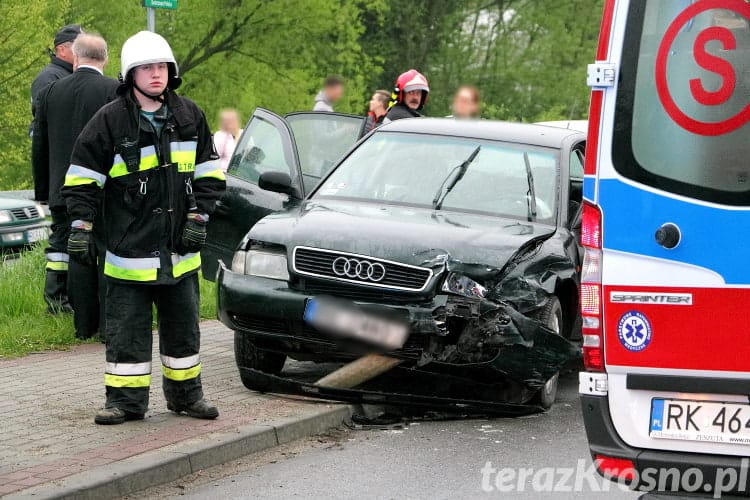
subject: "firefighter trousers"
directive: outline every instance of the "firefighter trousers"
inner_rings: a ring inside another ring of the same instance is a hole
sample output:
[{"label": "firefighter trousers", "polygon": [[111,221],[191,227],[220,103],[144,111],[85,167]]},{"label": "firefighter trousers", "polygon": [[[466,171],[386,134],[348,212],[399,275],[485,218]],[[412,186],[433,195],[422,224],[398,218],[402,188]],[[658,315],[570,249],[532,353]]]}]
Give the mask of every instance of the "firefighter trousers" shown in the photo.
[{"label": "firefighter trousers", "polygon": [[69,257],[67,253],[67,245],[70,228],[67,212],[64,207],[50,207],[52,222],[51,229],[48,241],[48,246],[45,250],[46,258],[46,276],[44,292],[44,296],[50,312],[54,313],[61,312],[69,312],[71,307],[69,302],[67,285],[68,275]]},{"label": "firefighter trousers", "polygon": [[203,398],[200,375],[201,367],[199,356],[200,335],[199,330],[199,289],[198,274],[193,274],[174,284],[166,285],[133,284],[108,280],[105,304],[106,365],[105,377],[106,407],[115,407],[131,413],[142,414],[147,411],[151,378],[152,338],[152,305],[156,306],[160,354],[163,379],[163,390],[167,401],[177,406],[189,405]]}]

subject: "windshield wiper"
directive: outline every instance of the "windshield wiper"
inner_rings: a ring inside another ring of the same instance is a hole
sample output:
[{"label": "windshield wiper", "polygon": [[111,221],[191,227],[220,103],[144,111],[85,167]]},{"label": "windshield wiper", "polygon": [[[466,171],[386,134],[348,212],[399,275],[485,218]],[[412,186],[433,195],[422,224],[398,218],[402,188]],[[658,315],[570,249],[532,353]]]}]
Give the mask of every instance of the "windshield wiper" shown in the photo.
[{"label": "windshield wiper", "polygon": [[526,169],[528,188],[527,198],[528,210],[528,221],[530,222],[536,220],[537,211],[534,180],[529,158],[528,153],[524,151],[524,161]]},{"label": "windshield wiper", "polygon": [[[465,161],[453,169],[451,171],[441,184],[433,199],[432,203],[433,209],[438,210],[440,209],[445,199],[455,186],[464,176],[469,166],[474,160],[481,150],[481,146],[478,146]],[[456,171],[458,172],[444,191],[443,190],[446,183]]]}]

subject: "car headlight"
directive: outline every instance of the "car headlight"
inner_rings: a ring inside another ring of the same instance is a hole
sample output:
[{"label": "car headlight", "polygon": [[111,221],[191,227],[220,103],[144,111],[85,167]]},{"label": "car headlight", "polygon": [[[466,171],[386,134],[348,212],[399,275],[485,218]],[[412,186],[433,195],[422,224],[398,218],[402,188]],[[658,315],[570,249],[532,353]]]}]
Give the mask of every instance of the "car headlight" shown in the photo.
[{"label": "car headlight", "polygon": [[234,253],[231,265],[231,270],[236,273],[243,274],[245,273],[245,268],[247,255],[247,251],[241,250]]},{"label": "car headlight", "polygon": [[447,277],[442,286],[442,291],[471,298],[485,298],[487,291],[485,287],[473,280],[461,274],[451,272]]},{"label": "car headlight", "polygon": [[7,210],[0,210],[0,223],[5,223],[12,222],[13,220],[12,214]]},{"label": "car headlight", "polygon": [[260,277],[289,281],[289,276],[286,252],[282,249],[274,249],[264,248],[262,249],[253,249],[246,251],[237,251],[233,257],[232,268],[234,272]]}]

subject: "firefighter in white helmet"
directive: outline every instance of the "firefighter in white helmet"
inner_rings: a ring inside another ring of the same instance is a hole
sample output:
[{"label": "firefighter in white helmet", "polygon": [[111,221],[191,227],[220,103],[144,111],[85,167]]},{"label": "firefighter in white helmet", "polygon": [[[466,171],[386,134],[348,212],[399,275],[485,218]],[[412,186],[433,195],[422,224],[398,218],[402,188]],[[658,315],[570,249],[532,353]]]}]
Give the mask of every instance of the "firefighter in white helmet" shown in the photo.
[{"label": "firefighter in white helmet", "polygon": [[147,410],[151,377],[152,330],[152,305],[156,306],[164,392],[170,410],[197,418],[216,419],[219,410],[204,399],[200,380],[199,337],[199,286],[200,250],[206,239],[206,224],[226,186],[205,117],[198,105],[174,92],[180,84],[178,67],[168,42],[158,34],[142,31],[128,39],[122,47],[119,98],[102,108],[84,128],[73,151],[63,191],[73,224],[68,249],[71,258],[85,264],[96,265],[92,233],[95,214],[102,213],[104,238],[107,249],[104,265],[107,293],[105,316],[106,364],[105,376],[106,404],[94,417],[97,424],[118,424],[143,418]]}]

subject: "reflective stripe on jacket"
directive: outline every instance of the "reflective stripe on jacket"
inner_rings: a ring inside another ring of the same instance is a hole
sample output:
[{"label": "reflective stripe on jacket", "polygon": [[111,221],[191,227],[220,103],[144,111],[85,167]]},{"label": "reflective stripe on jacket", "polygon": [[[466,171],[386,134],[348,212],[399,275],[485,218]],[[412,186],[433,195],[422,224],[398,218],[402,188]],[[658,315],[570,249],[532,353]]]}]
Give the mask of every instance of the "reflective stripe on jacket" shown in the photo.
[{"label": "reflective stripe on jacket", "polygon": [[197,271],[200,266],[200,254],[179,255],[179,243],[188,212],[192,210],[210,214],[225,188],[225,178],[213,147],[212,136],[202,112],[192,101],[178,96],[171,91],[166,94],[167,117],[159,134],[141,114],[130,94],[120,97],[100,110],[84,128],[74,148],[63,191],[71,218],[92,222],[96,213],[102,212],[107,251],[104,272],[109,278],[131,282],[168,284]]}]

